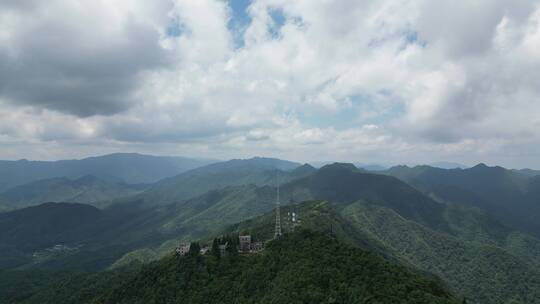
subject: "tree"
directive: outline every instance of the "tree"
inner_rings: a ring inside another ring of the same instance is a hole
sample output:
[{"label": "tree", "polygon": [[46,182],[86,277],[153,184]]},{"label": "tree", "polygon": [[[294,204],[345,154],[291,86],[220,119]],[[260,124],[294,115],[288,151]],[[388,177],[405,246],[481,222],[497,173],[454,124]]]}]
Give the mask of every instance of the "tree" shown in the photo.
[{"label": "tree", "polygon": [[200,246],[198,242],[192,242],[190,246],[189,255],[194,257],[199,255],[200,251]]},{"label": "tree", "polygon": [[220,252],[219,245],[220,243],[218,239],[216,238],[214,238],[211,249],[211,254],[216,257],[219,258],[220,256]]},{"label": "tree", "polygon": [[235,256],[239,254],[238,253],[239,240],[237,235],[231,235],[233,236],[228,235],[226,238],[228,245],[226,249],[227,253],[231,256]]}]

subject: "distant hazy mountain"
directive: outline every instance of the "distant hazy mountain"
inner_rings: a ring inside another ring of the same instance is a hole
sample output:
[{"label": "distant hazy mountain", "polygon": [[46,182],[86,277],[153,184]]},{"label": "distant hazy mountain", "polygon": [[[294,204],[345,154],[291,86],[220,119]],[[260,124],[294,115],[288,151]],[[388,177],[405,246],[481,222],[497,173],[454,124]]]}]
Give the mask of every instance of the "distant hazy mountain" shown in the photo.
[{"label": "distant hazy mountain", "polygon": [[524,169],[514,169],[513,172],[524,175],[528,177],[540,176],[540,170]]},{"label": "distant hazy mountain", "polygon": [[462,164],[451,162],[433,162],[435,163],[431,163],[430,166],[445,169],[454,169],[459,168],[464,169],[469,167],[467,166]]},{"label": "distant hazy mountain", "polygon": [[311,161],[313,162],[309,162],[309,164],[316,168],[317,168],[317,169],[329,164],[334,163],[331,161]]},{"label": "distant hazy mountain", "polygon": [[30,161],[26,160],[12,161],[0,161],[0,191],[6,190],[12,187],[43,179],[58,177],[78,178],[88,175],[92,175],[105,180],[132,184],[145,183],[151,183],[167,177],[173,176],[185,171],[215,162],[211,160],[194,159],[182,157],[167,157],[144,155],[132,153],[120,153],[75,160],[45,161]]},{"label": "distant hazy mountain", "polygon": [[394,167],[384,172],[385,173],[399,178],[426,193],[442,201],[468,204],[480,207],[507,224],[540,237],[540,223],[537,219],[540,215],[540,184],[537,177],[532,177],[499,167],[489,167],[484,164],[480,164],[471,168],[463,169],[452,169],[448,170],[426,166],[409,167],[405,166]]},{"label": "distant hazy mountain", "polygon": [[275,185],[278,183],[285,183],[293,179],[302,177],[311,173],[316,170],[309,165],[300,165],[302,164],[277,159],[256,157],[249,159],[236,159],[228,161],[216,163],[185,172],[179,175],[161,181],[137,197],[151,204],[163,204],[176,202],[197,196],[211,190],[220,189],[228,186],[252,184],[260,186],[265,185]]},{"label": "distant hazy mountain", "polygon": [[377,164],[368,164],[356,163],[355,165],[356,167],[364,169],[368,171],[382,171],[388,169],[389,167]]},{"label": "distant hazy mountain", "polygon": [[133,195],[141,192],[149,186],[144,184],[132,185],[122,183],[105,181],[90,175],[73,180],[65,177],[60,177],[35,181],[30,183],[14,187],[0,194],[0,205],[6,208],[19,208],[27,206],[36,205],[46,202],[61,202],[94,203],[111,200],[117,198]]},{"label": "distant hazy mountain", "polygon": [[[356,162],[358,163],[354,163],[355,166],[362,169],[369,171],[380,171],[388,169],[390,167],[384,165],[373,163],[362,163]],[[334,163],[333,161],[325,161],[323,162],[313,162],[309,164],[311,164],[316,168],[320,168],[327,165]]]}]

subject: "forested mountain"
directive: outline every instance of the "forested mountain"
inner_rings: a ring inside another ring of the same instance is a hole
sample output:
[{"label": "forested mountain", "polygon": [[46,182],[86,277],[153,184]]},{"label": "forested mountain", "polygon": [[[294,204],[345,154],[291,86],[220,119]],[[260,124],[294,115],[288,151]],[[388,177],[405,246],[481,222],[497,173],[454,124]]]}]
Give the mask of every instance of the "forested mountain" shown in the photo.
[{"label": "forested mountain", "polygon": [[[155,259],[168,252],[175,246],[176,242],[165,242],[169,240],[196,239],[217,233],[228,225],[272,210],[275,199],[275,188],[266,186],[260,188],[253,185],[227,187],[219,190],[214,190],[189,200],[167,205],[149,206],[141,201],[134,201],[114,205],[101,210],[88,206],[89,210],[99,213],[89,222],[81,222],[65,232],[71,238],[56,238],[42,237],[40,233],[47,231],[46,227],[39,229],[37,234],[21,234],[20,232],[34,229],[35,215],[41,214],[40,221],[55,226],[58,219],[71,216],[72,204],[57,204],[51,203],[0,214],[0,240],[6,238],[14,242],[0,242],[0,268],[29,267],[45,269],[60,269],[69,266],[90,271],[101,270],[110,266],[116,261],[121,265],[132,260],[141,260]],[[47,254],[58,243],[77,250],[56,252],[61,254]],[[41,242],[30,248],[21,246],[32,243],[35,238],[40,238]],[[56,209],[56,213],[48,212],[52,208]]]},{"label": "forested mountain", "polygon": [[[314,199],[324,199],[335,202],[349,202],[363,199],[372,201],[399,210],[403,216],[415,220],[428,226],[443,229],[448,229],[442,217],[444,206],[423,195],[418,191],[395,178],[387,176],[366,173],[348,164],[336,164],[326,166],[305,177],[294,180],[281,186],[282,203],[298,202]],[[180,238],[189,238],[194,239],[217,233],[226,226],[272,210],[276,197],[276,188],[269,186],[242,185],[244,186],[230,186],[222,189],[210,191],[197,197],[160,208],[167,217],[162,217],[158,230],[170,234],[175,234]],[[125,260],[137,259],[141,256],[145,259],[153,253],[146,250],[126,255]],[[163,246],[157,250],[157,257],[162,249],[170,249],[170,246]]]},{"label": "forested mountain", "polygon": [[[0,211],[2,211],[40,204],[46,202],[73,202],[103,205],[117,199],[114,203],[136,201],[143,201],[151,205],[165,204],[178,202],[201,195],[208,191],[221,189],[227,186],[252,184],[257,185],[275,185],[278,180],[282,183],[306,176],[316,170],[309,165],[302,165],[284,160],[265,158],[253,158],[244,160],[233,160],[225,162],[220,162],[191,170],[174,177],[164,179],[155,184],[129,184],[110,177],[100,178],[93,175],[87,175],[74,179],[66,177],[58,177],[39,180],[11,188],[0,194]],[[179,160],[175,158],[160,158],[158,162],[149,156],[121,154],[103,157],[127,159],[150,158],[158,171],[161,165],[167,165],[170,170],[175,170],[173,162]],[[102,159],[96,158],[95,162]],[[95,167],[93,171],[99,171]],[[167,160],[171,164],[166,164]]]},{"label": "forested mountain", "polygon": [[211,190],[216,190],[229,186],[253,184],[258,186],[267,185],[271,185],[275,186],[277,182],[284,183],[311,174],[315,169],[310,166],[277,159],[256,157],[249,159],[238,159],[217,163],[191,170],[174,177],[161,181],[136,198],[152,204],[164,204],[176,202],[194,197]]},{"label": "forested mountain", "polygon": [[[297,212],[301,221],[301,227],[332,234],[342,241],[385,256],[388,260],[438,275],[453,290],[467,297],[473,303],[535,303],[540,301],[540,242],[532,237],[511,231],[497,223],[493,222],[478,210],[472,210],[468,207],[451,205],[444,212],[445,221],[450,231],[442,232],[403,218],[395,210],[365,201],[345,203],[332,203],[325,201],[314,201],[282,207],[283,231],[291,231],[292,226],[286,215],[291,212]],[[249,233],[267,238],[272,237],[274,213],[269,214],[246,221],[230,227],[228,233]]]},{"label": "forested mountain", "polygon": [[39,206],[26,208],[8,213],[0,214],[0,242],[5,245],[14,245],[24,250],[34,250],[48,245],[75,241],[81,237],[75,233],[79,227],[83,226],[89,223],[94,223],[102,216],[102,212],[98,208],[83,204],[53,203],[47,203]]},{"label": "forested mountain", "polygon": [[169,239],[175,238],[176,234],[169,234],[160,228],[170,215],[168,209],[144,209],[137,201],[129,204],[113,206],[102,210],[88,205],[64,203],[49,203],[0,214],[0,269],[29,268],[60,270],[58,269],[76,269],[91,271],[101,270],[107,268],[127,252],[141,248],[157,246]]},{"label": "forested mountain", "polygon": [[529,177],[540,176],[540,170],[524,169],[518,169],[520,170],[514,169],[513,172],[524,175]]},{"label": "forested mountain", "polygon": [[[479,208],[467,204],[441,203],[392,176],[368,173],[349,164],[332,164],[315,171],[310,166],[304,166],[288,173],[300,171],[299,177],[281,185],[282,216],[285,230],[288,229],[287,213],[296,209],[302,221],[302,227],[332,233],[345,242],[382,255],[393,262],[436,274],[454,291],[467,296],[476,303],[534,303],[540,301],[540,242],[535,238],[519,232],[496,220]],[[1,247],[5,268],[32,269],[61,269],[65,267],[87,270],[102,270],[111,266],[115,268],[153,260],[168,255],[180,240],[204,239],[220,233],[228,225],[242,221],[240,226],[233,226],[229,232],[248,230],[265,238],[270,237],[273,229],[273,210],[277,189],[272,185],[235,185],[213,190],[192,198],[165,205],[153,205],[141,200],[115,204],[102,210],[90,209],[99,212],[85,224],[72,228],[68,236],[76,236],[77,242],[71,241],[62,234],[45,235],[42,239],[51,241],[36,248],[28,249],[8,237],[13,234],[18,241],[25,243],[25,235],[16,233],[30,229],[23,224],[32,225],[32,221],[21,222],[14,228],[8,224],[0,232],[5,231],[3,238],[8,240]],[[16,212],[3,213],[4,222],[13,217]],[[56,244],[66,245],[60,252],[53,252]],[[32,208],[51,208],[49,204]],[[268,211],[266,216],[255,217]],[[540,180],[530,179],[529,184]],[[18,212],[29,212],[30,208]]]},{"label": "forested mountain", "polygon": [[508,225],[540,237],[540,223],[537,219],[540,215],[540,185],[538,176],[530,176],[500,167],[490,167],[480,164],[472,168],[447,170],[425,166],[420,166],[412,168],[405,166],[394,167],[383,173],[400,178],[420,190],[441,201],[461,203],[476,206],[485,210],[491,215]]},{"label": "forested mountain", "polygon": [[282,186],[283,200],[301,201],[313,199],[322,199],[334,202],[348,202],[362,200],[368,200],[398,210],[405,217],[433,227],[445,228],[441,213],[444,206],[432,200],[405,183],[395,178],[382,175],[368,173],[358,169],[352,164],[335,163],[323,167],[313,174]]},{"label": "forested mountain", "polygon": [[430,166],[438,168],[447,169],[454,169],[459,168],[463,169],[467,168],[467,166],[459,163],[450,162],[443,161],[439,162],[431,163]]},{"label": "forested mountain", "polygon": [[344,244],[325,235],[304,230],[283,237],[268,244],[266,250],[260,254],[242,255],[231,255],[219,258],[213,255],[201,256],[195,254],[184,257],[170,256],[127,274],[116,274],[106,273],[92,276],[63,278],[44,287],[0,295],[9,300],[14,299],[22,303],[169,303],[181,301],[187,303],[355,303],[412,303],[441,304],[462,303],[438,282],[423,275],[388,262],[376,255]]},{"label": "forested mountain", "polygon": [[131,184],[152,183],[164,178],[173,176],[185,171],[215,162],[211,160],[195,159],[180,157],[167,157],[144,155],[132,153],[118,153],[113,154],[76,160],[44,161],[30,161],[26,160],[12,161],[0,161],[0,191],[4,191],[10,188],[38,180],[59,177],[65,177],[76,179],[88,175],[92,175],[105,180]]},{"label": "forested mountain", "polygon": [[74,180],[64,177],[55,178],[40,180],[12,188],[0,194],[0,204],[7,209],[12,209],[41,204],[45,202],[72,202],[92,204],[122,197],[131,196],[139,193],[146,189],[149,185],[141,184],[133,185],[116,182],[105,181],[91,175],[88,175]]}]

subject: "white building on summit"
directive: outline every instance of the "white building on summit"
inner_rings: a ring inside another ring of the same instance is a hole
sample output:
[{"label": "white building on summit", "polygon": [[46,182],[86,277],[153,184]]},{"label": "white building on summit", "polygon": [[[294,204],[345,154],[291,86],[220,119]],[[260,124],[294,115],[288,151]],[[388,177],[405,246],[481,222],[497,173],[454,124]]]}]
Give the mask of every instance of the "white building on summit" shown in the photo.
[{"label": "white building on summit", "polygon": [[239,251],[242,252],[249,252],[251,249],[251,235],[240,235],[239,238]]},{"label": "white building on summit", "polygon": [[258,252],[263,250],[264,246],[263,242],[259,241],[253,242],[252,241],[251,235],[240,235],[239,238],[239,249],[238,247],[239,252],[245,253],[252,252]]},{"label": "white building on summit", "polygon": [[176,254],[181,255],[179,256],[184,256],[189,252],[190,248],[190,244],[188,243],[181,243],[176,249]]}]

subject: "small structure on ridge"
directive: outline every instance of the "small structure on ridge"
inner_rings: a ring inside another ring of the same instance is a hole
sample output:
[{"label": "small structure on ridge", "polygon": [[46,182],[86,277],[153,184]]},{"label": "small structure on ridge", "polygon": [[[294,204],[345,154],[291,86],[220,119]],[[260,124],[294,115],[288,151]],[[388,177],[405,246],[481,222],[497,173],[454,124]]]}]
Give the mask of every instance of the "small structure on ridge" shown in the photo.
[{"label": "small structure on ridge", "polygon": [[176,249],[175,251],[177,255],[184,256],[189,252],[191,245],[190,243],[181,243]]}]

